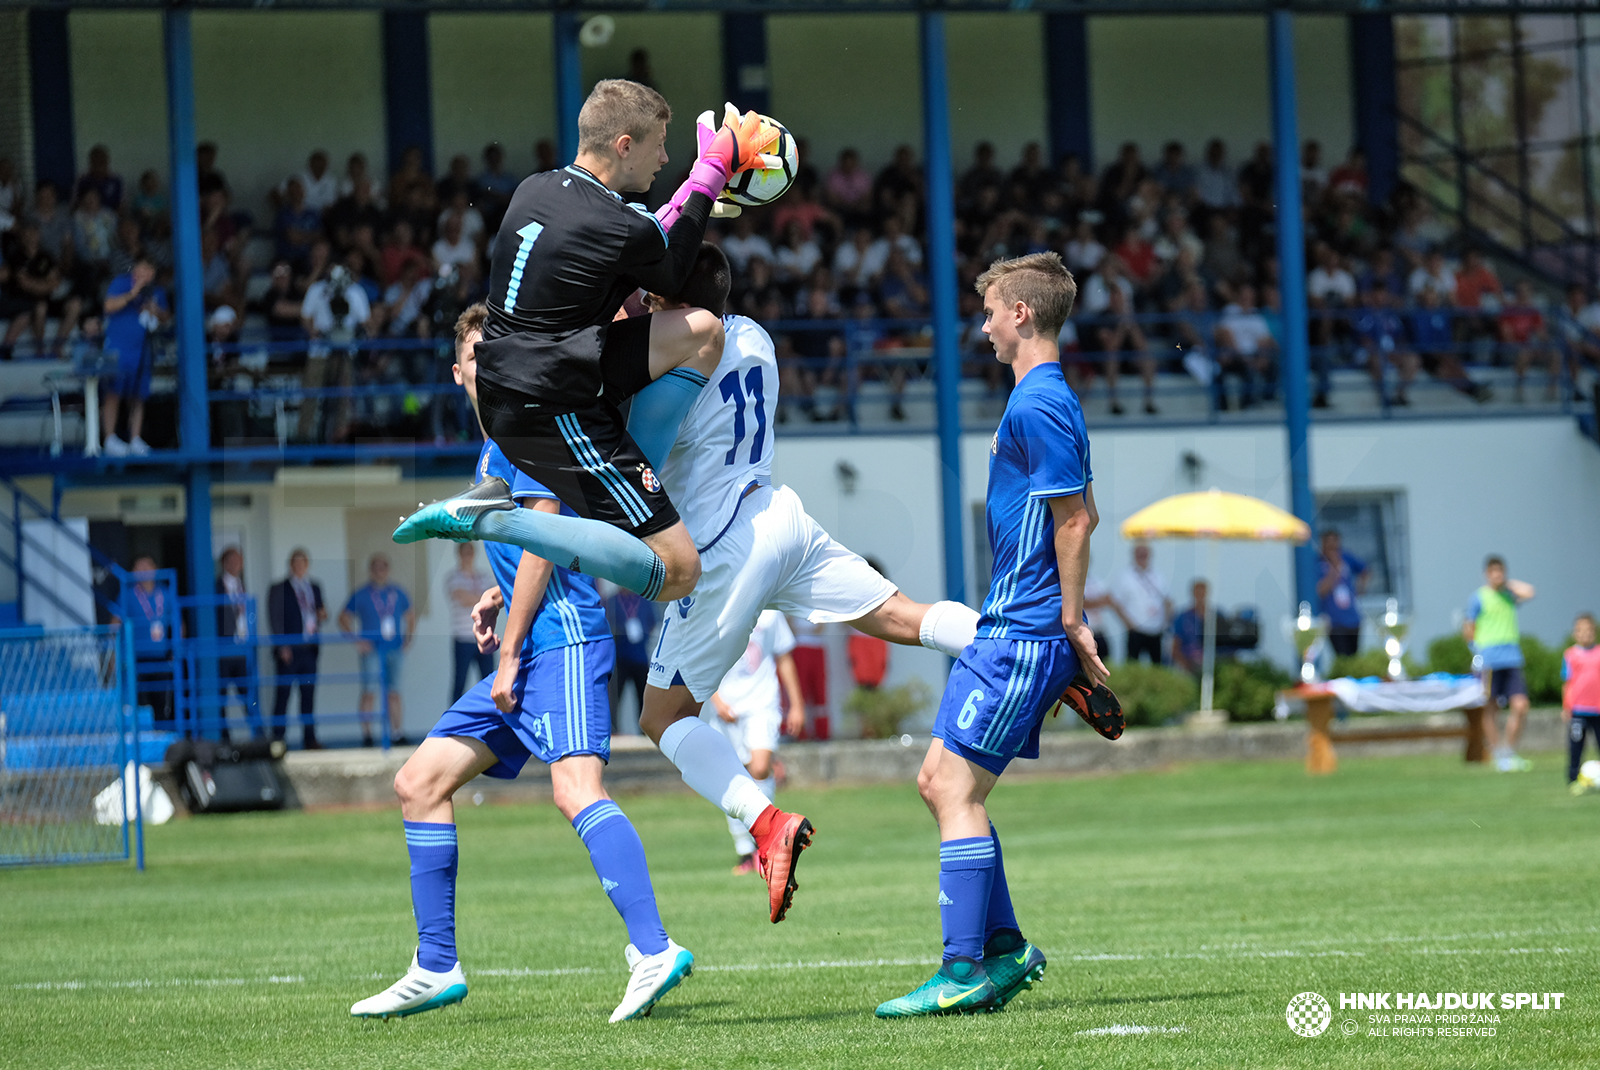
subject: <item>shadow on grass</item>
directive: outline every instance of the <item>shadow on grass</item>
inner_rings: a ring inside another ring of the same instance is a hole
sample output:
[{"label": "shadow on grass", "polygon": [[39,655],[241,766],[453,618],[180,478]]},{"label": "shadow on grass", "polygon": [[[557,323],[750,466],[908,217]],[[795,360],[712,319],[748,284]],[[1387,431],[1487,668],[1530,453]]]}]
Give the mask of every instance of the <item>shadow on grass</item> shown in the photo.
[{"label": "shadow on grass", "polygon": [[1053,1002],[1063,1005],[1092,1006],[1143,1005],[1234,997],[1248,994],[1246,990],[1225,990],[1221,991],[1202,991],[1164,995],[1134,996],[1111,996],[1079,999],[1059,998]]}]

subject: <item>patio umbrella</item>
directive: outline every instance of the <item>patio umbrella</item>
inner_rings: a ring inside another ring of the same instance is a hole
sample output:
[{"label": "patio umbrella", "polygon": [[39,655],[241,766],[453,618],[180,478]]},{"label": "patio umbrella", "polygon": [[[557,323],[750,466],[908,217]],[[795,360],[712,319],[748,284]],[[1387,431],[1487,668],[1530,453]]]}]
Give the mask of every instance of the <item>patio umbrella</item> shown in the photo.
[{"label": "patio umbrella", "polygon": [[1206,578],[1210,594],[1204,628],[1204,649],[1201,691],[1201,713],[1210,713],[1213,699],[1215,655],[1217,540],[1306,542],[1310,537],[1309,525],[1294,516],[1260,499],[1213,489],[1208,491],[1173,495],[1141,509],[1122,523],[1121,534],[1130,541],[1169,538],[1205,539],[1208,544]]}]

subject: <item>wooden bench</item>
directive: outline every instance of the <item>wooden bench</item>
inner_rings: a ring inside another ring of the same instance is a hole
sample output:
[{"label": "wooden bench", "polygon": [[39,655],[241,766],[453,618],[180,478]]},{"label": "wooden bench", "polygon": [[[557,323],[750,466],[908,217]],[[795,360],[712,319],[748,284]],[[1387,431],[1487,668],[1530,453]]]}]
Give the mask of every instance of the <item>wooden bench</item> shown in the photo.
[{"label": "wooden bench", "polygon": [[1301,687],[1287,693],[1305,700],[1308,726],[1307,773],[1314,775],[1329,775],[1337,770],[1336,743],[1397,741],[1442,738],[1464,739],[1464,761],[1481,763],[1487,760],[1484,736],[1484,719],[1487,710],[1483,706],[1461,710],[1465,722],[1461,727],[1415,725],[1334,732],[1331,728],[1335,713],[1333,692],[1318,688]]}]

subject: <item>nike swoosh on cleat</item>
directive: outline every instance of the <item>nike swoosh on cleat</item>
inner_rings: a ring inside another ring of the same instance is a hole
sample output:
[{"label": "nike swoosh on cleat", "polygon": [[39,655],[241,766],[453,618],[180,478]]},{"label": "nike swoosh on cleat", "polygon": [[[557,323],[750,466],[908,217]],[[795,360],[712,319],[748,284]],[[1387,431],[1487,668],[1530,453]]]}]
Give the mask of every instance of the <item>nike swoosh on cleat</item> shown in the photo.
[{"label": "nike swoosh on cleat", "polygon": [[1014,957],[1013,961],[1020,965],[1026,963],[1030,952],[1026,949],[1025,949]]},{"label": "nike swoosh on cleat", "polygon": [[946,995],[942,994],[938,997],[938,1003],[941,1009],[947,1009],[976,992],[980,991],[983,986],[979,985],[947,997]]}]

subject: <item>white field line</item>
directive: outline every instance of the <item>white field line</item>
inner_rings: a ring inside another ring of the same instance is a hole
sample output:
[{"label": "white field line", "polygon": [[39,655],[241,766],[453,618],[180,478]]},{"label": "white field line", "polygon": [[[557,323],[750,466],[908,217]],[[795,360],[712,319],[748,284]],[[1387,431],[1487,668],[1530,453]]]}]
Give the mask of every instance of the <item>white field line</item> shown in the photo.
[{"label": "white field line", "polygon": [[[1217,949],[1190,953],[1080,953],[1055,956],[1058,961],[1085,962],[1136,962],[1143,961],[1362,958],[1370,952],[1358,950],[1247,949],[1236,945],[1232,950]],[[304,975],[272,976],[261,978],[226,978],[40,981],[5,985],[10,990],[152,989],[182,987],[225,987],[306,983]],[[746,972],[872,968],[938,965],[938,957],[713,964],[696,965],[699,972]],[[1396,953],[1431,956],[1477,955],[1554,956],[1589,953],[1597,949],[1562,947],[1515,947],[1443,948],[1423,946],[1398,949]],[[548,977],[626,972],[622,968],[579,967],[546,969],[528,968],[476,968],[465,971],[471,975],[485,977]],[[1443,941],[1469,938],[1465,935],[1397,938],[1391,942],[1428,939]],[[391,974],[376,972],[358,975],[359,979],[383,979]],[[1490,934],[1510,937],[1527,933]]]},{"label": "white field line", "polygon": [[1159,1034],[1177,1034],[1189,1032],[1186,1026],[1173,1027],[1130,1025],[1115,1024],[1110,1026],[1089,1029],[1076,1032],[1075,1036],[1121,1036]]}]

